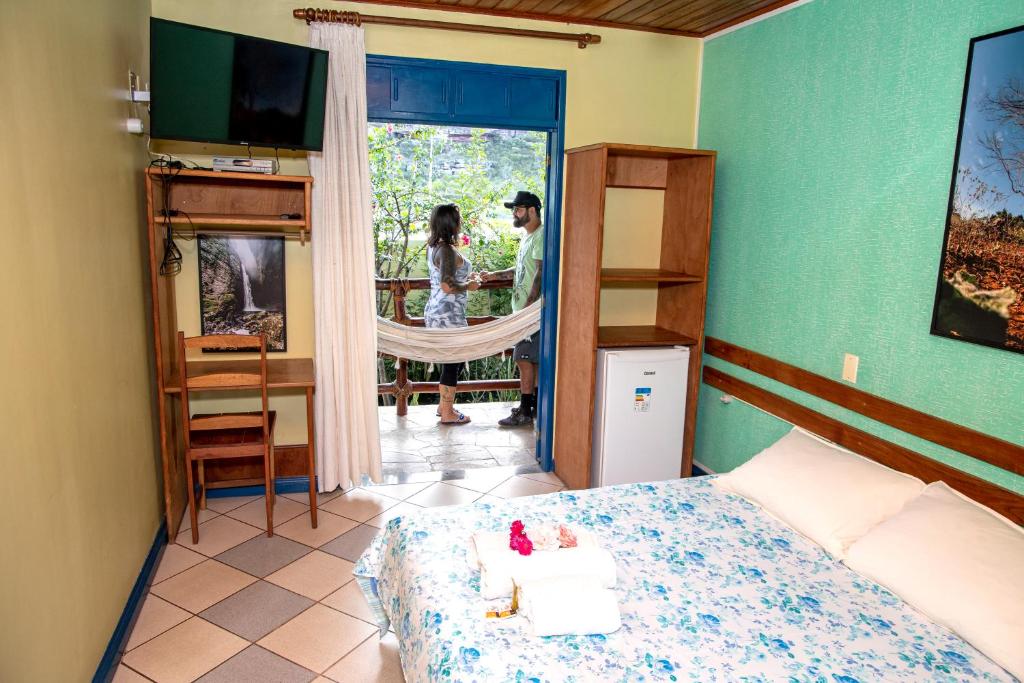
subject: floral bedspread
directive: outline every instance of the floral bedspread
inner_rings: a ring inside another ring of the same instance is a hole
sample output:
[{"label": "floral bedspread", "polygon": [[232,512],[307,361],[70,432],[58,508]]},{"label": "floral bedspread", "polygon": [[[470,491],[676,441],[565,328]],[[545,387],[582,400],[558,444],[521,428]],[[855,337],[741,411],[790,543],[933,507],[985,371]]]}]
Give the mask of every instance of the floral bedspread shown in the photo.
[{"label": "floral bedspread", "polygon": [[[930,621],[883,588],[849,570],[811,542],[745,500],[718,491],[705,477],[559,493],[502,502],[429,509],[390,521],[360,560],[355,571],[397,633],[406,681],[556,682],[593,681],[784,681],[839,683],[894,681],[1013,681],[1013,677],[952,633]],[[483,617],[489,603],[479,596],[479,573],[467,563],[467,548],[474,530],[506,531],[514,518],[530,524],[562,522],[590,529],[616,558],[622,629],[609,635],[532,637],[519,616],[501,620]]]}]

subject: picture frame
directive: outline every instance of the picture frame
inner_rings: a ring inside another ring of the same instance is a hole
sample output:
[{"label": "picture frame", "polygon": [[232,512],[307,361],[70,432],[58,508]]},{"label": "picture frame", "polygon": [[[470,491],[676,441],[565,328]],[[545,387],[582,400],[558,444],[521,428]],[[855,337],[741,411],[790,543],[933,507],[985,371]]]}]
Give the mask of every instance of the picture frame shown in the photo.
[{"label": "picture frame", "polygon": [[1024,101],[1024,25],[1009,29],[973,38],[970,42],[942,250],[932,316],[931,334],[1024,354],[1024,119],[1019,108]]},{"label": "picture frame", "polygon": [[267,352],[287,352],[287,328],[284,237],[199,235],[199,285],[201,328],[201,334],[267,334]]}]

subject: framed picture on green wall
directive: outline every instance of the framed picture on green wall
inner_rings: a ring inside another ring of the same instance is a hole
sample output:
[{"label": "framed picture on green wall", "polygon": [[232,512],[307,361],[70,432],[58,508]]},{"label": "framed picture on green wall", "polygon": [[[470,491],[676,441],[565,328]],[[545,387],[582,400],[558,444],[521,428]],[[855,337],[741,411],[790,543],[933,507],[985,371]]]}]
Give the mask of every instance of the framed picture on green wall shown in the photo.
[{"label": "framed picture on green wall", "polygon": [[199,263],[201,322],[202,334],[265,334],[267,338],[267,351],[287,351],[286,328],[284,245],[284,237],[228,236],[199,235]]},{"label": "framed picture on green wall", "polygon": [[941,262],[932,320],[933,334],[1024,353],[1024,26],[971,39]]}]

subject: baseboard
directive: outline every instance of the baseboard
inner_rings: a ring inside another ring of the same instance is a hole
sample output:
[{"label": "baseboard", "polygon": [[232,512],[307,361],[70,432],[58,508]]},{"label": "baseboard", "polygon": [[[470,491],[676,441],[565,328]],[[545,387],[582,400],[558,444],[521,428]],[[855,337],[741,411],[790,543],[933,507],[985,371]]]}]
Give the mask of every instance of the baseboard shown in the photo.
[{"label": "baseboard", "polygon": [[109,683],[113,677],[143,603],[143,599],[166,545],[167,532],[166,523],[162,522],[158,530],[122,613],[93,678],[93,683]]},{"label": "baseboard", "polygon": [[[277,477],[274,488],[276,493],[307,493],[309,489],[309,476],[292,476],[290,477]],[[265,486],[257,485],[253,486],[247,486],[207,489],[207,498],[212,498],[238,496],[264,495]]]},{"label": "baseboard", "polygon": [[715,474],[715,472],[705,465],[695,460],[692,463],[692,476],[703,476],[711,474]]}]

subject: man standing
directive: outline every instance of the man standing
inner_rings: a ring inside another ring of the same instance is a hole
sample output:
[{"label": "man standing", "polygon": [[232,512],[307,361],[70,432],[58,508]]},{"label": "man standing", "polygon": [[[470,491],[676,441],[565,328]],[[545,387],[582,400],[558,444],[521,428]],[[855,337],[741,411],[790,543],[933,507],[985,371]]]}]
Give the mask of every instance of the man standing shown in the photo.
[{"label": "man standing", "polygon": [[[507,202],[503,205],[513,211],[513,226],[524,228],[527,234],[521,241],[514,270],[480,273],[482,280],[499,279],[513,275],[511,307],[513,312],[521,310],[539,299],[541,295],[542,267],[544,248],[544,233],[540,217],[541,203],[537,195],[520,190],[512,202]],[[521,402],[519,406],[512,409],[511,414],[497,423],[502,426],[518,426],[531,424],[536,414],[536,400],[537,368],[540,352],[538,331],[529,338],[518,343],[514,348],[513,357],[520,373]]]}]

